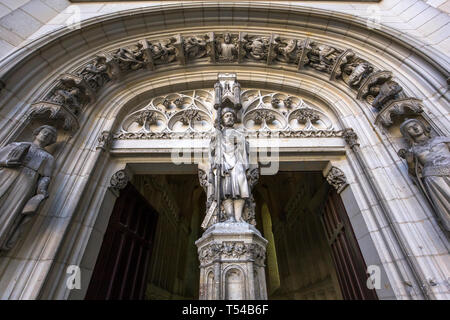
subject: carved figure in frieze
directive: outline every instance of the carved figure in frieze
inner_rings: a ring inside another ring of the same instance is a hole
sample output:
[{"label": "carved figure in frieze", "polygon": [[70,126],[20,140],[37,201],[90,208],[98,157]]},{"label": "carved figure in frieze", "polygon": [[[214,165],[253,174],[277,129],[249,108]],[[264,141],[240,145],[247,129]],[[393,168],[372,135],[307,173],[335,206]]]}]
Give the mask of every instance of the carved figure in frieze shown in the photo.
[{"label": "carved figure in frieze", "polygon": [[150,48],[154,64],[158,65],[170,63],[176,60],[176,48],[174,45],[176,39],[172,37],[166,41],[162,41],[150,43]]},{"label": "carved figure in frieze", "polygon": [[110,80],[108,73],[108,67],[106,63],[106,58],[101,56],[97,56],[94,60],[84,67],[80,74],[85,80],[91,88],[95,91],[99,90],[106,82]]},{"label": "carved figure in frieze", "polygon": [[418,119],[408,119],[401,124],[400,130],[404,138],[409,142],[410,146],[408,150],[402,149],[399,152],[399,156],[406,160],[408,167],[408,171],[416,184],[421,190],[432,205],[443,226],[446,231],[450,231],[450,138],[443,136],[438,136],[432,137],[430,133],[430,128],[426,126]]},{"label": "carved figure in frieze", "polygon": [[247,34],[244,38],[245,42],[244,46],[245,52],[246,50],[247,57],[252,58],[256,60],[262,60],[267,58],[268,51],[269,45],[269,38],[265,37],[258,36],[254,37],[249,37]]},{"label": "carved figure in frieze", "polygon": [[339,55],[342,51],[327,45],[321,44],[314,42],[310,42],[305,49],[307,50],[307,56],[308,60],[307,64],[319,71],[330,73],[334,63]]},{"label": "carved figure in frieze", "polygon": [[37,211],[40,205],[48,196],[48,187],[51,178],[54,165],[54,159],[52,155],[44,149],[45,147],[56,142],[57,136],[57,132],[55,128],[44,124],[33,132],[34,139],[33,142],[13,142],[0,149],[0,250],[10,250],[20,237],[25,226],[30,219]]},{"label": "carved figure in frieze", "polygon": [[368,62],[364,61],[357,61],[359,62],[350,63],[344,66],[343,70],[348,76],[347,83],[351,86],[357,87],[361,84],[362,80],[366,78],[373,70],[373,68]]},{"label": "carved figure in frieze", "polygon": [[80,89],[76,87],[69,88],[64,88],[56,89],[53,94],[50,98],[50,101],[63,105],[67,107],[76,115],[80,114],[81,108],[81,96],[80,98],[81,93]]},{"label": "carved figure in frieze", "polygon": [[206,35],[202,36],[191,36],[184,39],[184,48],[186,56],[189,59],[196,59],[205,57],[208,53],[207,42],[208,37],[209,36]]},{"label": "carved figure in frieze", "polygon": [[294,63],[298,62],[299,56],[301,49],[301,41],[293,39],[284,41],[278,37],[274,39],[275,44],[274,51],[276,55],[276,60],[287,63]]},{"label": "carved figure in frieze", "polygon": [[375,86],[371,87],[369,93],[375,97],[372,103],[372,106],[379,110],[382,109],[385,104],[390,100],[395,99],[398,95],[403,89],[398,83],[392,80],[388,80],[379,86]]},{"label": "carved figure in frieze", "polygon": [[143,67],[145,63],[143,57],[144,55],[142,50],[143,46],[140,42],[128,48],[119,48],[114,54],[115,59],[117,60],[122,70],[137,70]]},{"label": "carved figure in frieze", "polygon": [[219,36],[216,43],[217,51],[217,57],[219,61],[224,62],[231,62],[236,60],[237,58],[238,53],[237,44],[237,39],[232,37],[231,33],[227,33],[223,35],[223,39],[222,40]]}]

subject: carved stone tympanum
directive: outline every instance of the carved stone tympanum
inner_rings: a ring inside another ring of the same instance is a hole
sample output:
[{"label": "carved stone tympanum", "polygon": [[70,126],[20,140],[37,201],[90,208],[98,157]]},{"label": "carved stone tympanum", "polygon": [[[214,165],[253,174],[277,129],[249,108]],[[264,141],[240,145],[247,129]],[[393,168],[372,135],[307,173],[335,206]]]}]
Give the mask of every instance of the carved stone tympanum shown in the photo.
[{"label": "carved stone tympanum", "polygon": [[43,148],[56,142],[57,136],[57,130],[47,124],[36,129],[33,133],[34,138],[33,142],[13,142],[0,149],[0,250],[5,251],[11,249],[20,237],[25,226],[30,219],[37,211],[40,205],[48,196],[48,187],[51,178],[54,165],[54,157]]}]

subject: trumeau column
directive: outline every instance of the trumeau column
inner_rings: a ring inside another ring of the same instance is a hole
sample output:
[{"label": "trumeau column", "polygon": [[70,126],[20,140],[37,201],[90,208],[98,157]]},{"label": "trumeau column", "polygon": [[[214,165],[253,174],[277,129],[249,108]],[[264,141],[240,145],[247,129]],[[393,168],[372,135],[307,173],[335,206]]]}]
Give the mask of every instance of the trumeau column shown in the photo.
[{"label": "trumeau column", "polygon": [[254,201],[250,191],[255,184],[259,174],[257,166],[252,166],[249,161],[249,146],[242,132],[234,128],[241,107],[240,96],[240,87],[234,74],[220,74],[215,87],[215,106],[217,110],[216,129],[210,143],[210,154],[208,164],[199,170],[199,176],[201,184],[207,193],[207,212],[201,227],[207,229],[200,239],[195,242],[198,248],[200,264],[200,286],[199,299],[204,300],[220,299],[229,300],[243,300],[267,299],[267,292],[264,273],[264,264],[267,241],[254,226]]}]

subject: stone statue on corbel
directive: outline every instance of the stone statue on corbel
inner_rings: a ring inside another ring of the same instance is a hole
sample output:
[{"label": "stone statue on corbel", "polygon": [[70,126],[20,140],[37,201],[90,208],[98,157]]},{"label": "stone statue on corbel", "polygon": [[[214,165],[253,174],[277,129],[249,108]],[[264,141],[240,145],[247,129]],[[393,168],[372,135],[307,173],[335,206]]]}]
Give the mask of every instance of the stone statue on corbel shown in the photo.
[{"label": "stone statue on corbel", "polygon": [[443,136],[431,136],[431,128],[418,119],[408,119],[401,124],[400,131],[409,144],[409,149],[399,149],[398,155],[406,161],[409,173],[414,182],[423,193],[430,203],[443,227],[448,232],[450,232],[450,138]]},{"label": "stone statue on corbel", "polygon": [[200,271],[199,298],[203,300],[220,299],[267,299],[264,264],[267,242],[255,227],[255,203],[251,192],[259,177],[258,167],[250,162],[249,144],[244,133],[234,127],[238,117],[238,110],[242,108],[240,90],[240,86],[237,82],[235,74],[219,74],[215,89],[214,107],[217,111],[215,133],[211,139],[207,166],[199,166],[199,176],[200,182],[207,194],[207,213],[201,226],[206,230],[200,239],[195,242],[198,248]]},{"label": "stone statue on corbel", "polygon": [[208,164],[199,165],[199,178],[207,194],[207,214],[202,225],[205,229],[216,222],[247,222],[255,225],[254,202],[251,191],[257,181],[259,174],[257,165],[250,164],[250,159],[249,145],[244,133],[234,128],[237,118],[238,111],[241,107],[240,96],[240,86],[235,80],[235,75],[221,75],[215,87],[215,106],[217,110],[216,134],[211,137]]},{"label": "stone statue on corbel", "polygon": [[25,227],[34,214],[37,212],[40,206],[48,196],[48,187],[52,176],[54,164],[54,157],[44,148],[55,143],[57,139],[57,132],[55,128],[47,125],[43,125],[34,130],[33,134],[34,138],[33,142],[14,142],[0,148],[0,251],[8,251],[13,247],[21,236]]}]

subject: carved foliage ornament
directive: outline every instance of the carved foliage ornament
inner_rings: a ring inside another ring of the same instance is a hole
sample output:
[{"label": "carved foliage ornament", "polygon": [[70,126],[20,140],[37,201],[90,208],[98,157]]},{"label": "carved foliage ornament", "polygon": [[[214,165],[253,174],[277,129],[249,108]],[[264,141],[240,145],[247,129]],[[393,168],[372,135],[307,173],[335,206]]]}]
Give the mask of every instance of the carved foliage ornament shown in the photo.
[{"label": "carved foliage ornament", "polygon": [[338,191],[338,194],[347,184],[347,180],[343,171],[338,168],[333,166],[328,173],[326,177],[327,182]]},{"label": "carved foliage ornament", "polygon": [[110,150],[109,149],[113,139],[111,132],[107,131],[103,131],[98,138],[98,144],[96,148],[98,149],[102,149],[104,151]]},{"label": "carved foliage ornament", "polygon": [[359,145],[358,141],[357,143],[358,137],[357,135],[352,128],[348,128],[343,130],[343,136],[346,142],[352,149],[356,146],[360,146]]},{"label": "carved foliage ornament", "polygon": [[119,170],[113,174],[110,180],[110,184],[113,189],[117,191],[119,191],[125,188],[129,181],[129,178],[127,174],[124,170]]},{"label": "carved foliage ornament", "polygon": [[239,259],[243,258],[252,259],[260,263],[263,263],[265,256],[265,248],[257,244],[252,243],[236,242],[225,242],[219,243],[212,243],[206,246],[199,249],[199,259],[201,264],[206,264],[212,262],[217,259],[221,257],[224,259]]}]

